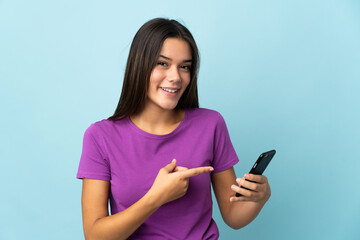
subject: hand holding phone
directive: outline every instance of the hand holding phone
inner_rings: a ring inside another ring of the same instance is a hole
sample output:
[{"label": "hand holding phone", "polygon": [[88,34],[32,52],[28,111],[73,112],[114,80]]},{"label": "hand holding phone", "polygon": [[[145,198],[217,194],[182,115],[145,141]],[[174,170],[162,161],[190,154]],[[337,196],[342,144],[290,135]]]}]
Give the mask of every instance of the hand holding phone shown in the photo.
[{"label": "hand holding phone", "polygon": [[[277,152],[274,150],[270,150],[272,151],[265,152],[261,154],[251,169],[249,173],[252,174],[262,175],[268,165],[275,154]],[[236,197],[238,197],[243,196],[239,193],[236,193]],[[248,189],[244,187],[242,185],[241,188]],[[245,180],[248,181],[250,180]]]}]

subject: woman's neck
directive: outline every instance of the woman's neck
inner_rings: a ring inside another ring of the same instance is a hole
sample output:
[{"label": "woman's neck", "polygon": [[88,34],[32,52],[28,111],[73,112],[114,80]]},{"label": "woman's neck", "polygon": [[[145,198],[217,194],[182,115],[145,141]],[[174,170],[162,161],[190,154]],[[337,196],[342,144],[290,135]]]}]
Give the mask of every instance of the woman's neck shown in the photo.
[{"label": "woman's neck", "polygon": [[160,135],[167,134],[171,132],[180,124],[183,119],[185,115],[185,110],[172,110],[156,109],[146,108],[138,114],[130,116],[131,121],[139,128],[147,132]]}]

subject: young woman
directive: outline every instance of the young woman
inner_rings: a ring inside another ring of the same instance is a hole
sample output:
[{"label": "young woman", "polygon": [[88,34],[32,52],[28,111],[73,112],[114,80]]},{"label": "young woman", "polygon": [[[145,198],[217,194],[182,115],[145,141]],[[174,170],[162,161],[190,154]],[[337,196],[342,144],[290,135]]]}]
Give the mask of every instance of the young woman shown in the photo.
[{"label": "young woman", "polygon": [[[266,176],[246,174],[243,178],[236,179],[233,167],[239,160],[232,145],[224,119],[218,112],[198,107],[197,76],[199,62],[198,49],[190,31],[177,21],[158,18],[145,23],[139,30],[135,36],[130,49],[121,96],[116,110],[113,116],[90,125],[84,134],[83,147],[77,177],[83,179],[82,200],[83,226],[86,239],[218,239],[219,235],[218,229],[212,217],[212,208],[211,185],[212,184],[223,219],[231,228],[238,229],[250,223],[258,214],[270,196],[270,188]],[[235,197],[235,192],[242,193],[242,197]],[[108,211],[108,201],[110,201],[111,216]],[[249,189],[239,188],[240,185]]]}]

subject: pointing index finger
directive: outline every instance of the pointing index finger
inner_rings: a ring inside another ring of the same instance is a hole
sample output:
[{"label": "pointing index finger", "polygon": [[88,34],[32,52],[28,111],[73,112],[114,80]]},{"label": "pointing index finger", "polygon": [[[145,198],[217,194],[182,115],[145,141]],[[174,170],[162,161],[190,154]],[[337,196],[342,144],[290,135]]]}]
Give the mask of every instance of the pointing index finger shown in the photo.
[{"label": "pointing index finger", "polygon": [[183,171],[180,173],[183,177],[188,178],[198,175],[201,175],[199,174],[210,172],[214,170],[213,167],[207,166],[205,167],[199,167],[190,169]]}]

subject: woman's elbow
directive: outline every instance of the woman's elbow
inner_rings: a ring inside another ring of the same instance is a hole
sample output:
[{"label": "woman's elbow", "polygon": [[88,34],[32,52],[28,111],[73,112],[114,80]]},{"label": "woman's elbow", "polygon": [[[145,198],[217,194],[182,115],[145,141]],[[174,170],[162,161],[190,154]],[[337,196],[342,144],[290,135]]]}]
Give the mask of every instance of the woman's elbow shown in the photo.
[{"label": "woman's elbow", "polygon": [[224,222],[231,228],[235,230],[238,230],[248,225],[251,222],[241,222],[228,220],[224,219]]}]

